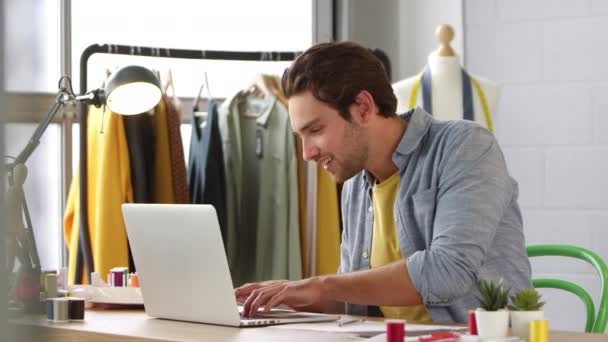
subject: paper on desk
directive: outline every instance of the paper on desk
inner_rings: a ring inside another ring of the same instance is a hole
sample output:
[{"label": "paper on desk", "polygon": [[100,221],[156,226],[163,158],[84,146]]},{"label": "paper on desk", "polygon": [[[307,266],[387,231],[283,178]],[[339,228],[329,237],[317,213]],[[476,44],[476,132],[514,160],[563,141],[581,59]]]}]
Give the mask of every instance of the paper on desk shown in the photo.
[{"label": "paper on desk", "polygon": [[[334,332],[351,333],[359,335],[371,336],[386,332],[386,326],[385,322],[367,321],[341,326],[338,325],[339,321],[333,322],[307,323],[298,323],[273,326],[273,328],[297,330],[303,330],[329,332]],[[406,324],[406,335],[420,335],[426,333],[430,333],[434,331],[449,331],[466,329],[452,326],[436,325]]]}]

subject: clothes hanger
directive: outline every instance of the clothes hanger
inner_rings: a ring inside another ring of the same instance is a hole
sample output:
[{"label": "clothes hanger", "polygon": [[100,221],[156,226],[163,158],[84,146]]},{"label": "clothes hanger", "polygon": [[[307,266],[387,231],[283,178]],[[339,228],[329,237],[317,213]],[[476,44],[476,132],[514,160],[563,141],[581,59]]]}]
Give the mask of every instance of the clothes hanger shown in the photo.
[{"label": "clothes hanger", "polygon": [[[280,86],[277,80],[274,76],[266,74],[260,73],[255,76],[254,80],[254,84],[256,84],[265,95],[265,97],[272,93],[275,97],[282,92],[280,92]],[[261,61],[273,61],[274,53],[263,53],[261,57]]]},{"label": "clothes hanger", "polygon": [[265,93],[274,95],[275,97],[281,94],[279,81],[275,76],[266,74],[258,74],[256,78],[256,82]]},{"label": "clothes hanger", "polygon": [[[159,84],[162,84],[162,79],[160,73],[161,72],[157,69],[154,69],[152,70],[155,75],[159,81]],[[163,94],[165,94],[164,92],[163,90]]]},{"label": "clothes hanger", "polygon": [[172,91],[172,96],[173,103],[177,104],[178,100],[174,84],[174,81],[171,68],[168,69],[168,74],[167,76],[168,80],[162,92],[168,96],[168,91],[170,87]]},{"label": "clothes hanger", "polygon": [[193,112],[194,116],[206,117],[207,116],[207,112],[201,111],[199,109],[199,105],[203,91],[206,87],[207,91],[208,99],[211,99],[211,94],[209,88],[207,74],[208,73],[204,72],[204,81],[201,85],[193,103]]},{"label": "clothes hanger", "polygon": [[245,91],[246,94],[249,94],[254,96],[260,99],[264,99],[266,97],[266,93],[264,91],[258,84],[254,82],[255,83],[250,84],[250,85]]},{"label": "clothes hanger", "polygon": [[[255,98],[263,100],[267,98],[268,95],[273,94],[267,85],[262,74],[257,74],[253,79],[250,85],[245,91],[245,95],[253,95]],[[259,113],[255,110],[251,110],[247,109],[240,114],[245,117],[256,118]],[[263,53],[261,57],[261,61],[267,60],[267,55]]]},{"label": "clothes hanger", "polygon": [[209,85],[208,76],[206,72],[203,72],[204,78],[204,84],[207,91],[207,95],[209,100],[212,99],[212,96]]},{"label": "clothes hanger", "polygon": [[[199,110],[199,105],[203,89],[204,87],[205,89],[205,83],[203,83],[200,87],[198,92],[194,100],[193,105],[192,116],[193,114],[192,121],[193,126],[195,123],[194,117],[200,117],[203,119],[200,123],[199,126],[201,129],[205,127],[207,123],[206,116],[207,118],[208,112]],[[197,135],[200,139],[200,134],[197,130]]]},{"label": "clothes hanger", "polygon": [[[260,73],[255,75],[249,87],[246,91],[248,94],[252,94],[259,98],[265,99],[269,94],[274,94],[269,86],[269,82],[266,82],[265,75]],[[270,60],[270,56],[266,53],[262,53],[260,61],[265,61]]]},{"label": "clothes hanger", "polygon": [[172,85],[172,80],[171,73],[169,70],[167,73],[167,83],[164,84],[161,89],[163,93],[163,94],[167,94],[168,90]]},{"label": "clothes hanger", "polygon": [[241,112],[241,116],[249,118],[257,118],[258,114],[256,110],[252,108],[255,106],[251,102],[256,100],[262,100],[265,98],[265,94],[256,83],[252,83],[248,88],[243,91],[244,95],[248,96],[251,95],[255,98],[252,100],[247,100],[247,105],[244,111]]}]

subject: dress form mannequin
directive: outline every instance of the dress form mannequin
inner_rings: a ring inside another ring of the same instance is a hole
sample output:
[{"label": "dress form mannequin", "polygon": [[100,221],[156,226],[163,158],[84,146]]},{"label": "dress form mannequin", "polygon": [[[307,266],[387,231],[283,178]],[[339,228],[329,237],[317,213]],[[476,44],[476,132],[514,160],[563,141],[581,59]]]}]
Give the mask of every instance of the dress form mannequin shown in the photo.
[{"label": "dress form mannequin", "polygon": [[[448,120],[463,119],[463,85],[462,68],[459,58],[450,47],[450,43],[454,36],[453,29],[448,25],[440,25],[435,32],[440,44],[439,48],[431,53],[428,58],[428,64],[431,74],[432,113],[435,118],[442,120]],[[484,127],[490,128],[486,119],[480,94],[475,83],[481,88],[491,120],[496,112],[499,90],[497,85],[491,81],[469,74],[471,79],[474,120]],[[393,88],[398,101],[397,112],[402,113],[410,109],[412,92],[421,79],[421,74],[393,83]],[[422,107],[423,103],[422,96],[422,90],[418,89],[414,105]]]}]

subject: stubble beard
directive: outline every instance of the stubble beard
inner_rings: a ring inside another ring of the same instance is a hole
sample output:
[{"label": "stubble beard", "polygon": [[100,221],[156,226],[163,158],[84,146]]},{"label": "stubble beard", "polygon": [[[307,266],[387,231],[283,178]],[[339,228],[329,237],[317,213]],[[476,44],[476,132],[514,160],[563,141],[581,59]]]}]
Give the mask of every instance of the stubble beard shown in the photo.
[{"label": "stubble beard", "polygon": [[353,123],[345,132],[343,141],[345,142],[345,152],[342,161],[332,176],[337,183],[341,183],[351,178],[363,170],[365,166],[365,162],[368,158],[367,137],[362,130],[357,124]]}]

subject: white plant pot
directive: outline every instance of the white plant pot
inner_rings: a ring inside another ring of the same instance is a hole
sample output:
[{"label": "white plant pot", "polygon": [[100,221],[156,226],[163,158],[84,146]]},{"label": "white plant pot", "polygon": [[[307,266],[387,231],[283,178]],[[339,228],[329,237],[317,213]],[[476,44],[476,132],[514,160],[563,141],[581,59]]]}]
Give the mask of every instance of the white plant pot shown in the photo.
[{"label": "white plant pot", "polygon": [[496,311],[486,311],[482,309],[477,309],[475,313],[478,335],[483,339],[490,339],[506,337],[508,333],[509,321],[509,311],[504,309]]},{"label": "white plant pot", "polygon": [[539,310],[540,311],[510,311],[511,323],[511,327],[512,335],[516,336],[525,341],[529,341],[529,326],[531,321],[536,320],[544,320],[544,312]]}]

